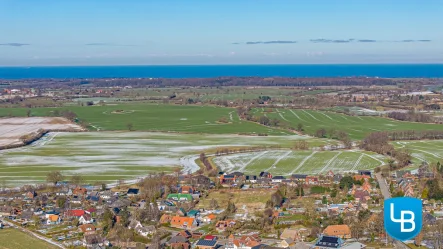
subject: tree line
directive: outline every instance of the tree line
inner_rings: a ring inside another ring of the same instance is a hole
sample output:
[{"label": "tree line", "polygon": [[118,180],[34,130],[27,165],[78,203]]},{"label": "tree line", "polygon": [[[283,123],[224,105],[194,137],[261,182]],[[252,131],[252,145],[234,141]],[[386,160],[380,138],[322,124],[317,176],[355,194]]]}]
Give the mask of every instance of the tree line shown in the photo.
[{"label": "tree line", "polygon": [[404,149],[395,149],[393,145],[388,143],[390,140],[387,132],[375,132],[371,133],[361,141],[360,147],[365,150],[393,157],[397,162],[397,166],[393,162],[389,164],[391,168],[394,169],[398,167],[402,167],[406,166],[410,163],[411,159],[410,152]]}]

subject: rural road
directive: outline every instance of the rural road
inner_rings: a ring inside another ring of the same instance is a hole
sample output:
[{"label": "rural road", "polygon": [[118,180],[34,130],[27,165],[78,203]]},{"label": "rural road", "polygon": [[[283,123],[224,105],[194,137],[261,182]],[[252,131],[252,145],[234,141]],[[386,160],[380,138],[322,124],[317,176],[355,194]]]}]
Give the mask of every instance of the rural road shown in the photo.
[{"label": "rural road", "polygon": [[63,246],[63,245],[53,241],[52,240],[45,237],[39,235],[29,230],[18,226],[5,220],[2,221],[7,224],[11,227],[13,227],[10,229],[17,229],[21,231],[31,235],[37,238],[55,246],[59,248],[65,249],[66,247]]},{"label": "rural road", "polygon": [[[385,200],[391,198],[391,194],[389,190],[389,187],[385,179],[381,174],[382,173],[377,173],[376,176],[378,182],[380,187],[381,192]],[[397,240],[396,240],[394,240],[394,244],[395,248],[400,249],[411,249],[402,242]]]}]

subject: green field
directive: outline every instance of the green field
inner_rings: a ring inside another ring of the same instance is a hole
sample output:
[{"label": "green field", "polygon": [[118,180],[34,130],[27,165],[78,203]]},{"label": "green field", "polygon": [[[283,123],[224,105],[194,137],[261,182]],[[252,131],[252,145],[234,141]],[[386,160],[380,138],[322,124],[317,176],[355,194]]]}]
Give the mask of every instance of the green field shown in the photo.
[{"label": "green field", "polygon": [[270,150],[270,151],[246,153],[216,157],[212,160],[220,169],[228,172],[239,171],[251,174],[257,174],[263,171],[270,172],[275,175],[308,174],[324,174],[331,170],[335,173],[342,172],[356,171],[362,169],[372,169],[386,163],[387,159],[380,155],[369,152],[357,151],[301,151],[279,150]]},{"label": "green field", "polygon": [[368,116],[347,116],[347,115],[324,111],[292,109],[279,109],[273,108],[271,112],[266,112],[270,108],[257,108],[252,110],[254,116],[259,116],[264,115],[270,118],[276,118],[289,123],[295,128],[299,123],[303,124],[305,132],[309,134],[314,134],[317,129],[324,128],[328,131],[331,129],[341,130],[347,132],[352,139],[361,139],[371,132],[403,130],[443,130],[443,125],[437,124],[430,124],[407,122],[398,121],[385,118]]},{"label": "green field", "polygon": [[[91,130],[109,131],[110,130],[128,130],[128,124],[132,122],[134,130],[141,131],[167,131],[224,134],[248,133],[253,134],[264,133],[272,135],[279,135],[290,134],[290,132],[267,127],[254,123],[240,120],[235,109],[210,106],[149,104],[145,103],[139,103],[135,104],[112,104],[101,106],[73,106],[61,108],[35,108],[31,109],[33,116],[52,116],[55,110],[70,110],[76,113],[80,119],[89,123]],[[25,116],[28,108],[0,108],[0,117],[11,114],[15,116]],[[223,116],[229,123],[222,123],[218,122]],[[115,112],[120,109],[122,112]]]},{"label": "green field", "polygon": [[25,233],[15,229],[0,229],[0,248],[3,249],[52,249],[59,248],[45,242]]},{"label": "green field", "polygon": [[[223,87],[219,88],[215,87],[187,88],[189,89],[177,88],[158,88],[136,89],[125,89],[117,94],[117,96],[124,96],[131,95],[135,97],[138,96],[142,96],[162,98],[170,98],[168,97],[176,93],[177,98],[181,98],[186,99],[190,98],[195,100],[206,101],[217,101],[219,100],[236,101],[257,99],[261,96],[269,96],[273,99],[290,100],[294,94],[298,94],[300,90],[291,88],[273,87],[244,87],[232,86],[230,87]],[[325,92],[328,90],[317,90],[313,91],[305,92],[307,94],[316,94]]]},{"label": "green field", "polygon": [[397,148],[405,148],[410,152],[412,157],[412,161],[415,166],[419,166],[423,162],[431,163],[435,163],[439,161],[443,164],[443,140],[423,140],[419,141],[396,141],[391,143]]},{"label": "green field", "polygon": [[5,181],[8,186],[15,186],[44,181],[48,172],[55,170],[61,170],[65,176],[80,174],[89,182],[114,182],[119,179],[135,179],[156,172],[170,172],[176,167],[182,167],[184,172],[194,172],[200,168],[194,161],[199,157],[199,153],[206,151],[210,153],[219,147],[260,146],[276,146],[291,147],[297,140],[304,139],[313,147],[337,143],[333,140],[315,139],[297,135],[287,136],[252,136],[204,134],[186,134],[151,132],[85,132],[83,133],[50,133],[32,145],[20,148],[0,151],[0,181]]}]

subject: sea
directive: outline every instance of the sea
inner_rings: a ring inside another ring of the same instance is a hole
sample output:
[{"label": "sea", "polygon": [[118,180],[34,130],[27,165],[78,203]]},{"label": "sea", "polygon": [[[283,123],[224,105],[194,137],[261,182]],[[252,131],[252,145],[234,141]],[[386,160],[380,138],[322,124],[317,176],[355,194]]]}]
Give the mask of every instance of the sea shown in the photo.
[{"label": "sea", "polygon": [[208,78],[229,76],[242,77],[250,77],[254,76],[261,77],[369,77],[392,78],[443,78],[443,64],[326,64],[304,65],[298,64],[296,65],[189,65],[135,66],[70,66],[38,67],[0,67],[0,79],[38,79],[49,78],[58,79],[81,78],[87,79],[94,78]]}]

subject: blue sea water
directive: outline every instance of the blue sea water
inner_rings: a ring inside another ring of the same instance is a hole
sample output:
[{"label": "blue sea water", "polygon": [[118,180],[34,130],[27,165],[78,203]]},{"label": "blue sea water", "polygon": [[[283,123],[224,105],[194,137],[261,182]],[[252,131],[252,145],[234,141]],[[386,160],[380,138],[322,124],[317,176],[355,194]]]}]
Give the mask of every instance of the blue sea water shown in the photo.
[{"label": "blue sea water", "polygon": [[53,78],[63,79],[68,78],[179,78],[207,78],[225,76],[293,77],[351,77],[358,76],[392,78],[439,78],[443,77],[443,64],[371,64],[367,65],[359,64],[346,65],[342,64],[325,64],[321,65],[206,65],[180,66],[176,65],[166,66],[76,66],[44,67],[0,67],[0,79],[30,79]]}]

